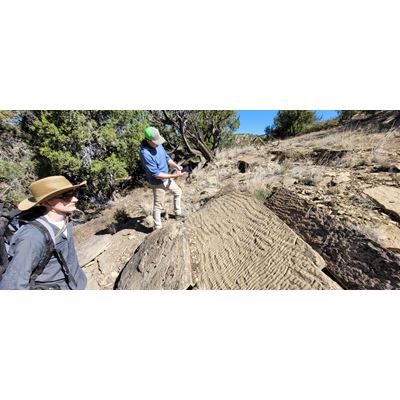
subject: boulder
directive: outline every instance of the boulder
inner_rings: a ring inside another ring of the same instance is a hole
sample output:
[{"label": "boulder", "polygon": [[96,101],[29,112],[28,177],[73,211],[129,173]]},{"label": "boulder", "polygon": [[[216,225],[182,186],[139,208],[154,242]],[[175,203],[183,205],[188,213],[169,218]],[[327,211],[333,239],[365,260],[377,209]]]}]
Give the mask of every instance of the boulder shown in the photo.
[{"label": "boulder", "polygon": [[190,264],[190,254],[186,227],[182,223],[172,222],[163,228],[155,231],[149,235],[139,248],[137,252],[130,260],[122,272],[117,284],[117,289],[186,289],[192,286],[192,280]]},{"label": "boulder", "polygon": [[98,267],[102,274],[107,276],[119,273],[129,260],[140,243],[139,236],[133,229],[125,229],[118,232],[114,235],[112,237],[111,243],[108,249],[97,257]]},{"label": "boulder", "polygon": [[393,225],[387,225],[379,224],[381,225],[371,226],[373,230],[378,242],[383,246],[388,249],[396,253],[400,253],[400,229]]},{"label": "boulder", "polygon": [[103,252],[110,246],[112,239],[112,235],[108,234],[103,235],[95,235],[91,237],[86,241],[77,245],[77,252],[79,263],[83,267]]},{"label": "boulder", "polygon": [[265,159],[259,158],[261,157],[257,156],[245,155],[247,156],[241,155],[237,163],[237,167],[240,173],[245,173],[251,170],[265,162]]},{"label": "boulder", "polygon": [[400,188],[389,186],[383,185],[367,189],[363,191],[389,214],[397,220],[400,220]]}]

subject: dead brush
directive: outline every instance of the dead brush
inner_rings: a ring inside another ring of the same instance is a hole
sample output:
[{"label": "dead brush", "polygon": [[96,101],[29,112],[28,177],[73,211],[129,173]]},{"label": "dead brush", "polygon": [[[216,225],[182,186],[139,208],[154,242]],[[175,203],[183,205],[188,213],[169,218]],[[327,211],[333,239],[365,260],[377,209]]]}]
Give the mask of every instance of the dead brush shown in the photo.
[{"label": "dead brush", "polygon": [[254,146],[235,146],[235,147],[219,150],[216,152],[215,159],[217,161],[223,162],[229,160],[234,160],[240,155],[246,153],[250,153],[254,151]]},{"label": "dead brush", "polygon": [[289,158],[285,158],[280,165],[281,167],[280,174],[283,175],[287,174],[293,167],[293,163]]},{"label": "dead brush", "polygon": [[233,165],[232,167],[223,169],[219,177],[221,180],[225,180],[230,178],[237,174],[237,170]]},{"label": "dead brush", "polygon": [[353,153],[348,153],[341,158],[337,160],[334,166],[338,167],[347,168],[353,168],[360,165],[360,160],[359,156],[358,156],[352,152]]},{"label": "dead brush", "polygon": [[247,190],[251,193],[253,193],[259,188],[264,186],[266,178],[269,176],[269,172],[263,168],[257,167],[248,177],[246,183]]},{"label": "dead brush", "polygon": [[215,157],[216,161],[219,161],[223,162],[229,160],[235,159],[237,157],[238,153],[238,149],[237,147],[233,147],[233,148],[224,149],[217,152]]},{"label": "dead brush", "polygon": [[266,167],[256,167],[249,175],[246,182],[246,187],[247,191],[253,194],[257,192],[261,193],[260,190],[263,191],[267,187],[272,187],[280,174],[281,170],[281,165],[273,163],[275,164],[270,164]]},{"label": "dead brush", "polygon": [[310,170],[302,168],[303,167],[297,167],[293,169],[291,174],[293,178],[297,179],[299,182],[305,185],[312,186],[318,186],[318,184],[322,181],[323,177],[322,172],[315,168]]},{"label": "dead brush", "polygon": [[382,169],[390,167],[391,162],[393,162],[391,155],[393,148],[396,148],[399,139],[400,133],[399,131],[393,130],[384,134],[375,132],[369,133],[364,131],[355,133],[348,137],[346,147],[359,156],[359,163],[355,166],[368,165],[374,164],[377,167]]},{"label": "dead brush", "polygon": [[392,163],[392,159],[388,153],[380,150],[377,150],[372,152],[372,156],[371,160],[375,167],[379,168],[380,169],[389,169]]}]

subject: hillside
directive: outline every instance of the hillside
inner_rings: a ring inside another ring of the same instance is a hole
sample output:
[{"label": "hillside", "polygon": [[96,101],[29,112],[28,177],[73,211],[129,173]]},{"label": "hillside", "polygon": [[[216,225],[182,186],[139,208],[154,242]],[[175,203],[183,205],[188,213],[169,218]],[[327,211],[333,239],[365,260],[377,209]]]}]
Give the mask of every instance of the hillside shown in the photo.
[{"label": "hillside", "polygon": [[[76,242],[79,248],[80,259],[89,278],[89,289],[336,289],[400,289],[400,174],[400,132],[393,124],[385,130],[362,124],[312,133],[288,139],[235,147],[219,153],[215,162],[179,181],[184,193],[183,204],[188,217],[183,223],[167,217],[172,210],[171,197],[167,195],[165,228],[153,233],[151,229],[152,194],[150,188],[138,188],[113,201],[99,217],[76,227]],[[129,216],[124,222],[115,223],[113,214],[123,208]]]}]

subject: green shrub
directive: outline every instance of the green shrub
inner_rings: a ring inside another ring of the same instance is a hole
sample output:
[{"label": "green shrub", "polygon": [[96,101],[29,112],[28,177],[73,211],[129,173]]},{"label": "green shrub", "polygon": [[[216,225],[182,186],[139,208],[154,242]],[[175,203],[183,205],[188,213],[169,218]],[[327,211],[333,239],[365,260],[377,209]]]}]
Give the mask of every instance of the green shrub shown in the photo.
[{"label": "green shrub", "polygon": [[13,187],[12,191],[7,192],[2,196],[2,200],[5,204],[5,208],[8,209],[16,208],[19,203],[24,199],[27,197],[25,190],[22,186],[18,185],[19,186]]},{"label": "green shrub", "polygon": [[335,118],[333,119],[318,122],[310,125],[306,127],[305,128],[301,133],[306,133],[317,132],[323,130],[331,129],[336,127],[339,126],[339,119]]},{"label": "green shrub", "polygon": [[339,119],[341,122],[344,121],[351,119],[351,118],[362,111],[359,110],[340,110],[339,113]]},{"label": "green shrub", "polygon": [[6,182],[10,182],[15,179],[19,179],[23,177],[25,174],[27,166],[28,166],[26,162],[24,163],[8,161],[4,161],[0,160],[0,181]]},{"label": "green shrub", "polygon": [[262,188],[258,188],[254,191],[254,195],[257,200],[264,203],[267,198],[271,196],[271,189],[268,187],[264,187]]},{"label": "green shrub", "polygon": [[125,208],[118,208],[114,214],[114,218],[117,223],[123,223],[129,220],[130,217],[128,213]]},{"label": "green shrub", "polygon": [[42,177],[52,175],[64,175],[73,182],[88,181],[87,189],[82,192],[81,201],[83,206],[88,203],[100,205],[104,205],[111,197],[117,186],[117,180],[123,178],[134,175],[140,168],[138,151],[147,122],[143,111],[71,110],[66,111],[29,111],[23,118],[22,128],[32,147],[38,161],[38,175]]},{"label": "green shrub", "polygon": [[270,126],[265,128],[265,132],[267,136],[271,135],[277,138],[284,138],[296,135],[305,131],[305,129],[316,122],[316,116],[315,111],[305,110],[280,110],[274,119],[274,123],[272,127]]},{"label": "green shrub", "polygon": [[17,162],[0,160],[0,199],[5,204],[5,208],[8,209],[16,207],[20,201],[27,197],[27,189],[30,183],[37,177],[33,174],[34,164],[32,161],[25,161]]}]

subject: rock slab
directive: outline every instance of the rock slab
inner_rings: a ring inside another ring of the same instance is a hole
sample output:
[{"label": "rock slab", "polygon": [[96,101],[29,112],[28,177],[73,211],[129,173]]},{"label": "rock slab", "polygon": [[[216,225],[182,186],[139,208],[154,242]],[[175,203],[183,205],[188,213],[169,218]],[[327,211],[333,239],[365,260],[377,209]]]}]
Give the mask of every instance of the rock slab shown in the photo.
[{"label": "rock slab", "polygon": [[382,185],[373,188],[365,189],[364,192],[366,194],[370,197],[397,220],[400,220],[400,188],[389,186]]},{"label": "rock slab", "polygon": [[112,237],[109,233],[104,235],[95,235],[91,237],[87,242],[81,243],[77,247],[77,254],[80,265],[83,267],[102,253],[111,245]]},{"label": "rock slab", "polygon": [[183,223],[175,223],[170,224],[159,230],[155,231],[146,238],[139,248],[137,252],[131,259],[123,270],[117,282],[117,289],[188,289],[193,285],[192,280],[190,264],[190,254],[186,228]]},{"label": "rock slab", "polygon": [[266,207],[251,196],[229,187],[223,190],[213,198],[199,211],[194,213],[183,223],[172,221],[162,229],[149,235],[121,273],[117,288],[122,289],[341,289],[339,285],[322,271],[326,265],[322,257],[316,252]]},{"label": "rock slab", "polygon": [[350,227],[319,209],[313,204],[286,189],[279,189],[267,200],[265,204],[323,257],[327,264],[326,270],[343,288],[350,289],[400,289],[400,262],[394,253],[384,248],[355,229]]}]

